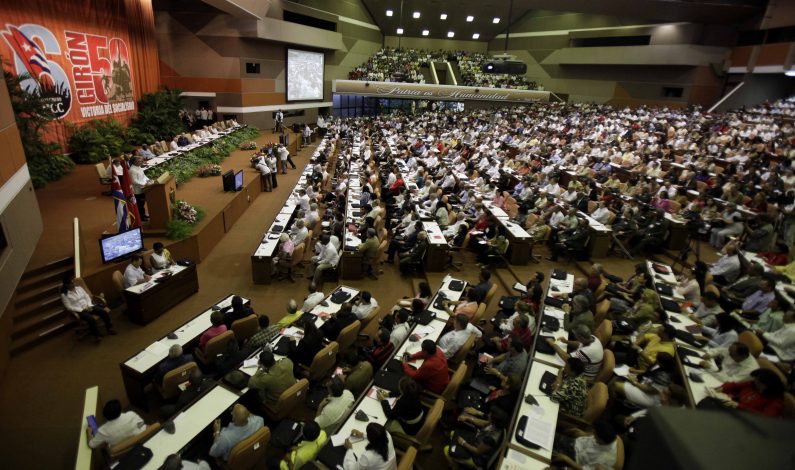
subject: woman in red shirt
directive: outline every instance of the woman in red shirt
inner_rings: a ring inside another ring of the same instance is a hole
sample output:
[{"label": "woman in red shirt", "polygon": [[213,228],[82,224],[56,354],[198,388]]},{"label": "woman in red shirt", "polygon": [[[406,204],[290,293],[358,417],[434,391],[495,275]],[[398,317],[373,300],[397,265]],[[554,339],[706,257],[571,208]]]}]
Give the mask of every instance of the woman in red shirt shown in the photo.
[{"label": "woman in red shirt", "polygon": [[784,408],[784,386],[780,378],[772,371],[765,369],[757,369],[751,373],[752,380],[743,382],[730,382],[723,385],[718,389],[731,397],[731,401],[725,403],[726,406],[772,417],[778,417],[782,415]]}]

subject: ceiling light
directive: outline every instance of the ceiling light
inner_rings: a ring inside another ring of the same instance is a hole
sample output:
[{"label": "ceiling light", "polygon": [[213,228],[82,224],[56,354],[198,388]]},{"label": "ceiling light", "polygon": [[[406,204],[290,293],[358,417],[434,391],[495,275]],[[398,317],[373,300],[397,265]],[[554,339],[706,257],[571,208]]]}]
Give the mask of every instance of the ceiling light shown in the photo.
[{"label": "ceiling light", "polygon": [[469,22],[473,22],[475,17],[470,15],[466,17],[466,21]]},{"label": "ceiling light", "polygon": [[441,15],[440,13],[440,20],[446,20],[448,15],[446,13],[442,13]]},{"label": "ceiling light", "polygon": [[414,19],[419,19],[421,15],[420,12],[416,11],[412,15]]},{"label": "ceiling light", "polygon": [[422,35],[424,36],[428,36],[429,34],[429,30],[426,29],[422,31]]},{"label": "ceiling light", "polygon": [[789,70],[785,72],[785,75],[789,77],[795,77],[795,69],[791,70]]},{"label": "ceiling light", "polygon": [[393,10],[389,9],[387,9],[385,13],[386,13],[386,16],[391,17],[393,16]]},{"label": "ceiling light", "polygon": [[498,24],[500,22],[500,18],[498,17],[494,17],[493,19],[493,23],[496,24]]},{"label": "ceiling light", "polygon": [[455,34],[453,31],[451,31],[447,33],[447,37],[449,38],[453,38]]},{"label": "ceiling light", "polygon": [[479,33],[475,33],[472,35],[472,39],[479,39],[480,34]]},{"label": "ceiling light", "polygon": [[398,35],[402,35],[404,32],[403,28],[397,28],[397,33]]}]

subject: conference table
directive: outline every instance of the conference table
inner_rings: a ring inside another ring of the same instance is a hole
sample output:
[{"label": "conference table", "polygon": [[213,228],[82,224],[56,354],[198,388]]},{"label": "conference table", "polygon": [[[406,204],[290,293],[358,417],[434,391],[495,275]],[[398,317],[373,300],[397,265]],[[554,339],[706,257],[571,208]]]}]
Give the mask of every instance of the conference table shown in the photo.
[{"label": "conference table", "polygon": [[[174,338],[166,336],[155,341],[119,365],[127,397],[131,403],[143,409],[147,409],[147,403],[145,389],[151,383],[157,372],[158,366],[168,355],[169,348],[175,344],[180,345],[186,353],[190,353],[190,347],[198,342],[199,337],[211,326],[210,316],[215,311],[231,307],[233,294],[230,294],[222,299],[170,333]],[[244,304],[249,305],[250,301],[244,298]]]},{"label": "conference table", "polygon": [[179,147],[178,149],[167,152],[145,161],[143,167],[145,173],[182,155],[212,143],[215,141],[247,126],[243,125],[237,125],[237,126],[220,131],[216,134],[211,134],[210,137],[204,138],[194,142],[186,146]]},{"label": "conference table", "polygon": [[529,233],[517,223],[510,221],[510,216],[502,209],[494,205],[489,201],[483,201],[483,207],[494,216],[502,227],[505,234],[509,242],[509,247],[506,256],[510,264],[517,265],[524,265],[528,263],[531,257],[532,249],[532,239]]},{"label": "conference table", "polygon": [[123,293],[127,306],[127,312],[131,321],[140,325],[146,325],[185,299],[199,290],[196,264],[185,266],[175,265],[166,269],[156,272],[149,281],[125,289]]}]

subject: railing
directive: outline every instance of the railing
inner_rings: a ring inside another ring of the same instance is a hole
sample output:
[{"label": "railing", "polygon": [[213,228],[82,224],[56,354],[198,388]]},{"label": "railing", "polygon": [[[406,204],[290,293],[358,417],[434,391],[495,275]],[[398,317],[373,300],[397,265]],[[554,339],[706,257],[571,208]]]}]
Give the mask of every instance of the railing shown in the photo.
[{"label": "railing", "polygon": [[740,82],[731,90],[725,95],[716,103],[710,108],[709,108],[707,112],[711,113],[727,99],[731,96],[744,85],[744,82]]},{"label": "railing", "polygon": [[453,82],[453,85],[458,85],[458,83],[454,72],[451,64],[449,61],[445,61],[446,66],[447,64],[448,71]]},{"label": "railing", "polygon": [[438,75],[437,74],[435,68],[435,62],[431,61],[430,64],[430,68],[429,66],[433,79],[434,79],[434,83],[438,85],[439,83]]},{"label": "railing", "polygon": [[73,245],[74,253],[74,275],[77,279],[81,277],[81,251],[80,230],[80,226],[79,219],[75,217],[73,220],[73,239],[74,247]]}]

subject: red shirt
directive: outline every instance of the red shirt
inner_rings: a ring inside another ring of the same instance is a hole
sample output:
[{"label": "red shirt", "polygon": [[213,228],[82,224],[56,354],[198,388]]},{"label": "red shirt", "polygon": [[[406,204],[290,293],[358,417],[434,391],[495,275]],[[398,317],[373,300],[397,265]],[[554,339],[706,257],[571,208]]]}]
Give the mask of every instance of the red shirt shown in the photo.
[{"label": "red shirt", "polygon": [[211,339],[227,331],[227,327],[223,324],[215,327],[211,327],[203,333],[200,339],[199,346],[201,350],[204,350],[207,342]]},{"label": "red shirt", "polygon": [[414,369],[404,362],[403,367],[405,375],[413,379],[430,391],[437,394],[441,394],[449,383],[449,376],[448,372],[447,361],[441,348],[437,348],[435,354],[430,356],[422,351],[416,353],[411,356],[410,360],[421,359],[425,359],[419,369]]},{"label": "red shirt", "polygon": [[738,402],[738,409],[748,411],[770,417],[778,417],[782,415],[784,407],[784,402],[782,398],[771,398],[762,396],[756,389],[753,381],[748,381],[744,382],[733,382],[725,383],[722,387],[722,391],[731,396],[734,400]]},{"label": "red shirt", "polygon": [[513,328],[506,336],[502,338],[500,345],[500,349],[503,351],[507,351],[509,349],[510,343],[514,337],[519,338],[523,345],[526,350],[530,349],[533,343],[533,331],[529,328]]}]

